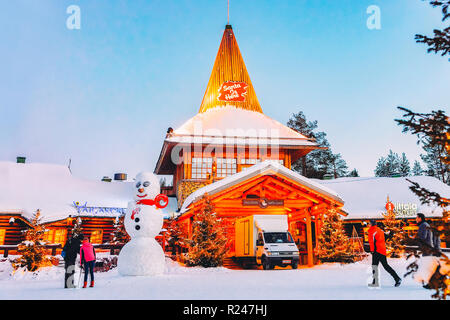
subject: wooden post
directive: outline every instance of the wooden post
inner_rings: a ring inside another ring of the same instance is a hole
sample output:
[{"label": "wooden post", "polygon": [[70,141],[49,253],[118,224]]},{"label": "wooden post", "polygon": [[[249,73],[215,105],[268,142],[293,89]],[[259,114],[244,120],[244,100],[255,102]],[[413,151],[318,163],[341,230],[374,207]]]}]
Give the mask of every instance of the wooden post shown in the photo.
[{"label": "wooden post", "polygon": [[313,251],[312,236],[311,217],[310,213],[308,210],[306,213],[306,218],[307,238],[307,250],[308,254],[307,258],[308,262],[308,266],[311,267],[314,265],[313,260]]}]

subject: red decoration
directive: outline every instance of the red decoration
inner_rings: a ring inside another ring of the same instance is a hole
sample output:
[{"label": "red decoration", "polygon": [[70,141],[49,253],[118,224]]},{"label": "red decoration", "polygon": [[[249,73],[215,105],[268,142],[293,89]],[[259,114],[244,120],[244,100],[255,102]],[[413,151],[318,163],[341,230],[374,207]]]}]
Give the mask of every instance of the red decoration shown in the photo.
[{"label": "red decoration", "polygon": [[147,199],[139,200],[135,203],[138,205],[154,205],[158,208],[160,209],[165,208],[168,204],[168,198],[167,196],[163,194],[158,194],[160,195],[156,196],[154,200],[150,199]]},{"label": "red decoration", "polygon": [[393,211],[395,209],[395,205],[391,202],[389,202],[391,201],[387,202],[385,207],[387,211]]},{"label": "red decoration", "polygon": [[228,81],[223,83],[219,89],[219,94],[218,99],[219,101],[236,102],[244,102],[247,94],[248,83],[247,85],[245,82],[238,82]]}]

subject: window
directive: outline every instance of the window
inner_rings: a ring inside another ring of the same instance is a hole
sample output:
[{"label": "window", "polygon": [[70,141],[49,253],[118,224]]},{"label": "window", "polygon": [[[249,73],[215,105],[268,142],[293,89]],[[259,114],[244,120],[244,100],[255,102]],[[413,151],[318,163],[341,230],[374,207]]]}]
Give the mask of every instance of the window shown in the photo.
[{"label": "window", "polygon": [[192,167],[191,178],[194,179],[206,179],[208,174],[211,174],[212,168],[212,159],[210,158],[192,158]]},{"label": "window", "polygon": [[227,176],[235,174],[237,171],[237,160],[234,158],[217,158],[217,177],[222,178],[226,177]]},{"label": "window", "polygon": [[99,229],[97,230],[93,230],[90,237],[90,242],[94,244],[101,244],[103,239],[103,230]]},{"label": "window", "polygon": [[49,242],[47,243],[52,243],[64,245],[66,241],[67,231],[68,230],[60,228],[58,229],[51,229],[44,233],[44,241]]},{"label": "window", "polygon": [[290,234],[285,232],[271,232],[267,233],[264,233],[265,244],[266,243],[292,243],[294,242]]},{"label": "window", "polygon": [[4,245],[5,241],[6,231],[6,229],[0,229],[0,245]]}]

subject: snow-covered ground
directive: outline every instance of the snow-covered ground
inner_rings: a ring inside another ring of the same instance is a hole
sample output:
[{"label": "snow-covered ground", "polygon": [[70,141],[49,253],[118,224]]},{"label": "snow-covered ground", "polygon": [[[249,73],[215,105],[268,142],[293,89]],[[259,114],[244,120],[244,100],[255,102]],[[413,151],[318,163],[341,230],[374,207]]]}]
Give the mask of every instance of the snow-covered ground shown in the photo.
[{"label": "snow-covered ground", "polygon": [[[393,287],[393,279],[381,268],[381,289],[368,289],[366,283],[369,276],[368,270],[369,260],[350,265],[324,264],[312,268],[264,270],[233,270],[222,268],[185,268],[168,259],[166,265],[166,270],[163,275],[151,277],[123,277],[119,275],[116,268],[106,273],[96,273],[95,288],[77,289],[63,289],[63,267],[53,267],[40,271],[37,276],[16,272],[13,276],[9,275],[12,270],[7,262],[0,263],[0,299],[164,299],[215,299],[219,300],[238,299],[258,300],[263,299],[277,300],[300,299],[430,299],[432,292],[423,288],[410,277],[404,278],[401,286],[397,288]],[[407,262],[402,259],[388,259],[391,264],[401,277],[405,272]]]}]

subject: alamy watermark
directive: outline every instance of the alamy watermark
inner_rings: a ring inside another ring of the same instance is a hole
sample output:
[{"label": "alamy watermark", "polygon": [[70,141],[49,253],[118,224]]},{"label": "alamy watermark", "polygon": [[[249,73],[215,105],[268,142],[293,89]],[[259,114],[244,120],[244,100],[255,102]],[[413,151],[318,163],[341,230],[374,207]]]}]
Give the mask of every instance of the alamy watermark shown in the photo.
[{"label": "alamy watermark", "polygon": [[381,10],[379,6],[375,5],[371,5],[367,8],[366,13],[370,15],[367,20],[366,24],[368,29],[371,30],[380,30],[381,28]]},{"label": "alamy watermark", "polygon": [[66,12],[69,16],[66,21],[66,27],[70,30],[80,30],[81,28],[81,10],[79,6],[77,5],[71,5],[67,7]]}]

